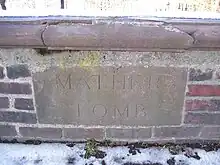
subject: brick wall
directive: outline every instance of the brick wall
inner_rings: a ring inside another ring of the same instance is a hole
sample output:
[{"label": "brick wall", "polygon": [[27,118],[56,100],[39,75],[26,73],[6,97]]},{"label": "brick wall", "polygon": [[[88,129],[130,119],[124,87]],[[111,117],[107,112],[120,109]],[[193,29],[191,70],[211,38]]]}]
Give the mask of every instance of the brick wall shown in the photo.
[{"label": "brick wall", "polygon": [[[183,87],[182,93],[173,93],[180,103],[181,108],[177,109],[157,112],[163,114],[159,116],[164,122],[159,120],[156,122],[147,119],[148,114],[154,118],[156,114],[151,114],[152,109],[146,107],[146,111],[141,111],[142,121],[146,116],[146,122],[133,123],[128,119],[113,123],[104,123],[110,121],[102,119],[94,121],[77,120],[71,112],[75,110],[74,107],[66,109],[65,104],[69,104],[64,96],[69,94],[67,93],[62,94],[64,99],[59,98],[61,102],[53,102],[53,105],[47,106],[51,100],[56,100],[54,92],[55,88],[47,87],[47,90],[43,90],[43,95],[39,94],[39,89],[40,85],[36,83],[36,77],[43,75],[49,80],[55,74],[55,70],[63,66],[62,62],[66,60],[66,65],[68,65],[68,61],[77,61],[76,58],[85,59],[87,55],[77,54],[69,54],[61,56],[62,54],[46,57],[34,54],[32,50],[24,52],[26,55],[22,55],[22,51],[12,53],[5,50],[0,53],[3,60],[0,70],[0,135],[1,139],[10,139],[14,138],[22,140],[31,139],[71,141],[85,140],[89,138],[95,138],[99,140],[107,139],[121,141],[127,140],[132,141],[140,140],[161,142],[166,141],[189,140],[218,140],[220,136],[220,77],[219,71],[217,65],[208,66],[196,65],[187,65],[183,62],[174,66],[164,65],[165,60],[167,62],[175,56],[168,54],[161,56],[156,54],[152,55],[144,55],[139,53],[135,56],[132,54],[121,53],[117,59],[114,53],[103,52],[101,66],[102,68],[112,64],[111,61],[117,62],[125,65],[130,64],[130,67],[136,67],[135,64],[142,65],[151,58],[155,60],[155,57],[160,58],[156,65],[156,69],[152,71],[153,73],[161,72],[170,67],[173,73],[175,69],[181,69],[177,76],[182,76],[187,75],[186,80],[181,83]],[[54,110],[52,106],[61,105],[58,112]],[[97,109],[97,115],[103,116],[101,109]],[[186,56],[195,58],[192,52]],[[72,63],[67,69],[75,69]],[[118,111],[119,115],[125,115],[126,111],[122,112]],[[69,120],[66,116],[72,116],[73,120]],[[113,68],[121,69],[116,64]],[[79,97],[83,92],[78,91]],[[44,93],[48,90],[51,93]],[[175,85],[171,88],[177,88]],[[99,97],[98,101],[103,99]],[[53,114],[59,114],[54,117]]]}]

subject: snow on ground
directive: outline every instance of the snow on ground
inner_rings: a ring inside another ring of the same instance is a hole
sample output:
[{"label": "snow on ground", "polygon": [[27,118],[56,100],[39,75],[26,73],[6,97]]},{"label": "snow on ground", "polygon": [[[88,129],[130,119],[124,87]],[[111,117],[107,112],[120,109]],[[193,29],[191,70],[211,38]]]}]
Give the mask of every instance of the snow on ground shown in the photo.
[{"label": "snow on ground", "polygon": [[0,164],[3,165],[87,165],[150,165],[220,165],[220,150],[207,152],[200,149],[196,149],[189,151],[195,154],[194,156],[188,157],[181,153],[177,155],[172,155],[167,148],[157,148],[135,149],[135,152],[131,151],[128,147],[115,147],[111,148],[105,147],[100,147],[99,150],[103,151],[107,154],[101,158],[90,157],[89,159],[84,159],[85,152],[84,148],[85,144],[76,144],[70,147],[64,144],[44,144],[36,145],[14,144],[0,144]]}]

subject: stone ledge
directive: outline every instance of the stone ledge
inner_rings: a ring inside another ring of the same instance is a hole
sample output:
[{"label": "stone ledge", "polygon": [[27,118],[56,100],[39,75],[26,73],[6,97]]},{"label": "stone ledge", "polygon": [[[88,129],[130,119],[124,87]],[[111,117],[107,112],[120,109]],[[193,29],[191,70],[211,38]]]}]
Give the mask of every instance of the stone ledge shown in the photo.
[{"label": "stone ledge", "polygon": [[154,51],[197,50],[219,50],[220,48],[219,41],[220,43],[220,21],[195,19],[188,20],[184,19],[178,21],[175,19],[165,19],[134,18],[130,19],[125,17],[124,18],[118,17],[75,17],[67,18],[69,17],[56,18],[48,17],[40,19],[32,18],[33,19],[27,17],[26,19],[16,20],[14,22],[9,19],[0,20],[0,47],[20,47],[39,48],[58,49],[63,50],[67,49],[72,50],[118,50],[141,51]]}]

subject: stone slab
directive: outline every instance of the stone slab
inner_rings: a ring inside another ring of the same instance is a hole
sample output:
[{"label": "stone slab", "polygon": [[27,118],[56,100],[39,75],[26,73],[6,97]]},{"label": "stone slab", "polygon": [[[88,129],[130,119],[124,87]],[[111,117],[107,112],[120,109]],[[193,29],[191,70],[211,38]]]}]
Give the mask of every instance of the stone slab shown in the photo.
[{"label": "stone slab", "polygon": [[52,68],[44,72],[34,73],[33,77],[38,119],[40,123],[49,124],[63,124],[86,125],[119,126],[119,125],[134,126],[143,126],[176,125],[180,124],[185,91],[186,79],[186,70],[179,68],[155,67],[147,67],[149,68],[129,66],[120,68],[108,67],[84,68],[76,67],[68,69]]}]

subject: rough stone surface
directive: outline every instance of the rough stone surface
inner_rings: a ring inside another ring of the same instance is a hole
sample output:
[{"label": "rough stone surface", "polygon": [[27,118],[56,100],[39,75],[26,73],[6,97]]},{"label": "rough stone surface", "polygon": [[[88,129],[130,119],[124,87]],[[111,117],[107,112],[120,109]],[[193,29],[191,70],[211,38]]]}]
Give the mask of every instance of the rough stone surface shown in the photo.
[{"label": "rough stone surface", "polygon": [[7,94],[31,94],[32,92],[31,85],[27,83],[19,83],[13,82],[9,83],[5,82],[0,82],[0,93]]},{"label": "rough stone surface", "polygon": [[36,115],[34,114],[22,112],[18,112],[0,111],[0,122],[6,122],[21,123],[33,124],[37,122]]},{"label": "rough stone surface", "polygon": [[143,68],[145,67],[128,67],[116,68],[108,67],[104,68],[98,67],[93,68],[73,68],[68,70],[56,69],[52,69],[42,73],[34,74],[34,85],[39,122],[47,124],[73,124],[96,125],[121,125],[136,126],[141,125],[145,126],[156,125],[175,125],[180,124],[183,101],[186,79],[186,73],[183,69],[159,67]]},{"label": "rough stone surface", "polygon": [[[194,39],[190,35],[170,26],[161,26],[157,24],[150,23],[143,26],[139,25],[138,26],[130,24],[122,23],[109,23],[101,22],[97,24],[89,24],[82,26],[62,26],[52,25],[47,27],[43,35],[44,41],[47,46],[52,47],[77,47],[86,49],[87,48],[95,48],[93,47],[109,49],[108,48],[114,49],[140,48],[144,49],[149,48],[182,49],[192,47]],[[77,37],[77,42],[75,41]]]},{"label": "rough stone surface", "polygon": [[104,130],[101,128],[87,128],[89,129],[83,128],[65,128],[64,131],[64,137],[68,139],[71,139],[82,140],[95,138],[96,139],[104,139]]},{"label": "rough stone surface", "polygon": [[28,65],[11,65],[13,66],[8,66],[7,69],[7,77],[11,79],[14,79],[22,77],[24,78],[25,77],[30,77],[31,75],[31,74],[27,66]]},{"label": "rough stone surface", "polygon": [[4,125],[0,125],[0,136],[16,136],[17,134],[14,126]]},{"label": "rough stone surface", "polygon": [[23,127],[19,128],[19,130],[20,134],[24,137],[28,137],[41,138],[56,139],[60,139],[62,136],[62,130],[59,128],[40,128],[26,127]]},{"label": "rough stone surface", "polygon": [[107,128],[106,130],[106,134],[107,138],[113,139],[111,138],[120,139],[147,139],[151,138],[151,128]]},{"label": "rough stone surface", "polygon": [[183,127],[177,126],[179,127],[165,127],[155,128],[155,132],[154,136],[158,138],[177,137],[176,138],[190,137],[194,137],[198,136],[199,133],[201,129],[201,127]]},{"label": "rough stone surface", "polygon": [[9,101],[8,97],[0,97],[0,108],[9,108]]},{"label": "rough stone surface", "polygon": [[33,99],[28,99],[20,98],[16,98],[14,103],[14,107],[17,109],[26,110],[34,110]]}]

